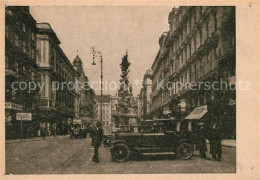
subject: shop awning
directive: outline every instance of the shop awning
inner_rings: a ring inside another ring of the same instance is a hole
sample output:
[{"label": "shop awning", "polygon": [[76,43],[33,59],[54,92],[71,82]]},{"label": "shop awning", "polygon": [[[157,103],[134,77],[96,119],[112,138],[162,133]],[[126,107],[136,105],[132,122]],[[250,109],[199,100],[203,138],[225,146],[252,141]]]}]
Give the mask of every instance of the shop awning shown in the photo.
[{"label": "shop awning", "polygon": [[196,119],[198,120],[204,116],[207,112],[207,105],[203,105],[205,106],[196,107],[185,119]]}]

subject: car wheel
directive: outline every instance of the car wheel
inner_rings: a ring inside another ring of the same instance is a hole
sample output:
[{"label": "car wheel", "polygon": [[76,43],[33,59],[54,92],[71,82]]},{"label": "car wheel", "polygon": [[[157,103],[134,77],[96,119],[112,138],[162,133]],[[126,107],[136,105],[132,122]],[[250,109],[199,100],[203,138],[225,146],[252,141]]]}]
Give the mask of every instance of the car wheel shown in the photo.
[{"label": "car wheel", "polygon": [[187,143],[182,143],[178,146],[177,151],[177,157],[182,159],[187,160],[191,158],[193,154],[193,148],[191,144]]},{"label": "car wheel", "polygon": [[127,145],[123,144],[116,144],[111,151],[111,153],[113,160],[114,160],[118,162],[122,162],[128,160],[128,159],[130,156],[130,150]]}]

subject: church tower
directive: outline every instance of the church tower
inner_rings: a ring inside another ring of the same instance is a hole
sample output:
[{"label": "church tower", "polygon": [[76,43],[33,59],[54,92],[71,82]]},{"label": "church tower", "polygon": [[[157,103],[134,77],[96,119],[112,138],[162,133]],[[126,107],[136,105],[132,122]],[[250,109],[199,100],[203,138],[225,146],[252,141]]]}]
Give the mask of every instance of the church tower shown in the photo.
[{"label": "church tower", "polygon": [[74,65],[75,69],[76,67],[79,72],[84,74],[83,68],[83,64],[81,59],[78,55],[77,53],[77,55],[73,61],[73,67]]}]

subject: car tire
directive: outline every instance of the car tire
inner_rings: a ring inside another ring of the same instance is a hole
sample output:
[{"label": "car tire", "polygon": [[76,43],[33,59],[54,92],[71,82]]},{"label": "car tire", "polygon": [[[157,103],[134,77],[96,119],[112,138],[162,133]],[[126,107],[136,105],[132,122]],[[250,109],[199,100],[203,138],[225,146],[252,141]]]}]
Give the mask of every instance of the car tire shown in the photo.
[{"label": "car tire", "polygon": [[127,145],[123,144],[118,144],[114,145],[114,146],[111,151],[111,155],[113,160],[119,162],[123,162],[129,159],[131,151],[130,153],[130,151],[129,147]]},{"label": "car tire", "polygon": [[177,148],[177,157],[182,159],[187,160],[191,159],[191,158],[193,154],[193,146],[191,144],[187,143],[181,143]]}]

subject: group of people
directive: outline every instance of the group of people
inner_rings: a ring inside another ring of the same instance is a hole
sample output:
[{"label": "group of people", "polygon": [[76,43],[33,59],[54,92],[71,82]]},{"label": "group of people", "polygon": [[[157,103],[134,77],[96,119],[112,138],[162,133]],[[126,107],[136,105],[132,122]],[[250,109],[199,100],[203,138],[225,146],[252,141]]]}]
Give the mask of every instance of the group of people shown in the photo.
[{"label": "group of people", "polygon": [[200,122],[202,123],[198,123],[198,125],[194,133],[196,149],[198,150],[201,158],[207,159],[206,154],[207,148],[206,139],[210,140],[209,141],[210,147],[210,154],[212,155],[212,159],[217,161],[221,161],[222,149],[221,145],[222,137],[222,133],[220,124],[217,122],[213,122],[210,126],[206,128],[204,125],[204,123]]},{"label": "group of people", "polygon": [[64,125],[59,128],[56,123],[55,123],[51,125],[51,127],[46,128],[46,125],[41,125],[38,131],[38,136],[39,136],[43,139],[47,138],[45,137],[48,136],[53,136],[57,137],[57,134],[65,136],[68,132],[68,129],[71,129],[69,128]]}]

